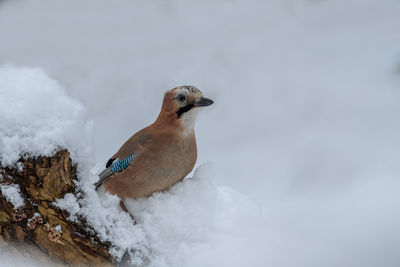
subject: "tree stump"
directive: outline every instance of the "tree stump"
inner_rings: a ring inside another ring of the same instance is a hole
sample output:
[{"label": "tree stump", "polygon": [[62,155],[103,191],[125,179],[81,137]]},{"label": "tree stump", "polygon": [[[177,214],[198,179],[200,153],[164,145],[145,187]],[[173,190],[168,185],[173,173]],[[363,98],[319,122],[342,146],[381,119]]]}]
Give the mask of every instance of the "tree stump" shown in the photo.
[{"label": "tree stump", "polygon": [[1,184],[18,184],[25,203],[22,207],[15,208],[0,191],[0,249],[4,252],[34,259],[42,263],[49,265],[98,266],[113,266],[112,258],[108,251],[109,244],[101,242],[93,233],[82,218],[78,224],[67,220],[68,215],[66,211],[57,208],[51,204],[58,198],[63,198],[66,193],[76,193],[74,181],[78,179],[76,168],[72,163],[69,152],[65,150],[61,150],[50,157],[23,158],[19,159],[20,168],[0,168]]}]

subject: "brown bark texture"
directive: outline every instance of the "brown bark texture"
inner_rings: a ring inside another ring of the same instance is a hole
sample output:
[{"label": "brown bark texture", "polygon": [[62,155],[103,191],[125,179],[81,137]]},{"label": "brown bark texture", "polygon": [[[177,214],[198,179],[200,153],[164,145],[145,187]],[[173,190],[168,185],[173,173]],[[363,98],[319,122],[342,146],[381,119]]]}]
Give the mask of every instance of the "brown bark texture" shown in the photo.
[{"label": "brown bark texture", "polygon": [[12,168],[0,168],[2,179],[1,184],[16,184],[20,186],[21,195],[25,201],[25,205],[17,209],[0,193],[0,252],[35,260],[46,265],[57,266],[106,266],[113,265],[112,258],[108,251],[109,244],[101,242],[91,230],[90,226],[85,223],[84,219],[80,218],[80,223],[75,223],[67,220],[68,213],[51,205],[56,199],[63,198],[66,193],[76,193],[75,182],[77,178],[77,171],[71,160],[69,152],[65,150],[60,150],[51,157],[22,158],[18,161],[24,166],[22,171]]}]

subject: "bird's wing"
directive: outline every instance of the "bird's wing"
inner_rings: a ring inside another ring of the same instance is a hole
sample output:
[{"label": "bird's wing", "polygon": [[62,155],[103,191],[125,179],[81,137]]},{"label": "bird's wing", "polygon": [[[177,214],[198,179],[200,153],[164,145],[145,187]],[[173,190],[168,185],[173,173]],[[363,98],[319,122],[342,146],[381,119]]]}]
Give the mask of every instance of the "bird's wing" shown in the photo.
[{"label": "bird's wing", "polygon": [[140,154],[141,150],[145,144],[151,140],[151,134],[144,130],[140,131],[134,135],[123,144],[116,154],[113,155],[108,161],[104,170],[99,173],[99,181],[94,184],[96,189],[96,190],[105,182],[111,178],[113,174],[117,172],[121,172],[133,163],[136,157]]}]

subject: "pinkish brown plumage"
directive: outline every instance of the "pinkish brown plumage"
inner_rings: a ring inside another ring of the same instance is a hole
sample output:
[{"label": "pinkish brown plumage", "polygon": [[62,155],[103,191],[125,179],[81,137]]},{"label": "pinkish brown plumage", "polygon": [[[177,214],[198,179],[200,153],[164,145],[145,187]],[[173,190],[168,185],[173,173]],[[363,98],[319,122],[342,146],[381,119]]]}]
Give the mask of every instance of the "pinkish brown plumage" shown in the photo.
[{"label": "pinkish brown plumage", "polygon": [[193,86],[181,86],[168,91],[165,95],[159,116],[154,123],[138,132],[128,139],[112,157],[107,164],[105,170],[100,173],[96,188],[103,187],[106,192],[117,195],[120,199],[129,198],[136,198],[148,196],[156,192],[168,189],[181,180],[193,169],[197,158],[197,150],[194,129],[194,124],[200,107],[211,105],[213,101],[203,96],[202,92]]}]

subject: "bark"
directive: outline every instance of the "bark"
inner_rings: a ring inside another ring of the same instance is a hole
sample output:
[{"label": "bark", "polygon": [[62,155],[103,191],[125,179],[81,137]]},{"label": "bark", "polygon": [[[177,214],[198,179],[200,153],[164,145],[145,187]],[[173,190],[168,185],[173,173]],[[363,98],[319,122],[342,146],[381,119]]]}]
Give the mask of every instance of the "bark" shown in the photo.
[{"label": "bark", "polygon": [[[21,194],[25,201],[25,206],[15,209],[0,192],[0,250],[11,254],[35,259],[46,265],[101,266],[113,265],[111,256],[108,252],[109,244],[101,242],[93,233],[83,220],[79,223],[74,223],[67,220],[68,213],[55,207],[51,204],[58,198],[62,198],[67,193],[76,193],[74,181],[77,177],[76,167],[72,164],[68,150],[62,150],[50,157],[22,158],[18,161],[24,166],[23,171],[9,168],[0,168],[0,173],[3,177],[1,183],[18,184],[21,190]],[[35,212],[41,215],[35,217]],[[56,226],[61,226],[61,231]]]}]

